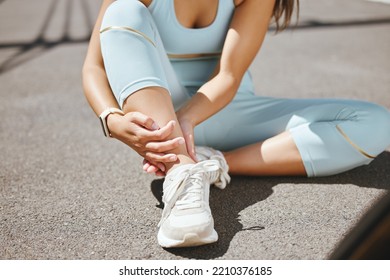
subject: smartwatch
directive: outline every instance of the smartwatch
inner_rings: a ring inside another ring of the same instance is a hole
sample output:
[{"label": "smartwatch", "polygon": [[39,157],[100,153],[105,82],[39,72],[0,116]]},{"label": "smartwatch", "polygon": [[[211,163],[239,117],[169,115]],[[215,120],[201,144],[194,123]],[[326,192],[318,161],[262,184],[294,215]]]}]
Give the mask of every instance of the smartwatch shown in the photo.
[{"label": "smartwatch", "polygon": [[112,137],[107,124],[107,116],[113,113],[117,113],[123,116],[124,114],[124,112],[117,108],[107,108],[101,113],[99,117],[103,132],[105,137]]}]

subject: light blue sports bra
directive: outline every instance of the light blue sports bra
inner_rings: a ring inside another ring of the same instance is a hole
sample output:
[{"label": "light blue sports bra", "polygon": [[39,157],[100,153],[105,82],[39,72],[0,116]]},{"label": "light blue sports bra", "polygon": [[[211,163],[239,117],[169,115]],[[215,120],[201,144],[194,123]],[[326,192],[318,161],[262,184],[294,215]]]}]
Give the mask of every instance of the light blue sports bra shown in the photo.
[{"label": "light blue sports bra", "polygon": [[158,29],[166,51],[170,57],[175,57],[175,55],[196,54],[219,54],[222,50],[223,45],[226,35],[235,7],[233,0],[219,0],[217,13],[213,22],[208,26],[201,28],[188,28],[183,26],[178,20],[175,13],[174,0],[153,0],[149,7],[148,7],[153,17]]}]

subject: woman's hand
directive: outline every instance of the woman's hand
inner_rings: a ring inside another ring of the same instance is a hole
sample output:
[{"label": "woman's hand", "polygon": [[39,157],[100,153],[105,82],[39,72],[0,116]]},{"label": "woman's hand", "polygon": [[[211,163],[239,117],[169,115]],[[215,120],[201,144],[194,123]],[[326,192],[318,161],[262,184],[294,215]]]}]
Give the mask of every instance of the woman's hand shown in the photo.
[{"label": "woman's hand", "polygon": [[165,176],[166,174],[165,170],[165,166],[163,166],[164,168],[159,167],[153,164],[145,159],[143,161],[143,170],[148,173],[151,174],[155,174],[157,176]]},{"label": "woman's hand", "polygon": [[[194,136],[194,126],[191,121],[190,121],[184,117],[180,117],[178,114],[178,118],[184,138],[186,144],[186,148],[188,153],[195,162],[197,162],[198,161],[196,157],[195,151]],[[143,170],[148,173],[153,174],[153,173],[158,176],[164,176],[166,175],[165,170],[160,167],[160,165],[153,163],[146,159],[144,159],[143,164]]]},{"label": "woman's hand", "polygon": [[165,126],[160,128],[154,121],[153,119],[139,112],[130,112],[123,116],[116,114],[110,114],[107,119],[107,123],[112,136],[126,144],[136,151],[141,156],[149,162],[164,172],[166,166],[162,163],[175,162],[177,158],[176,154],[170,153],[168,152],[184,143],[183,137],[178,137],[173,139],[167,140],[173,131],[176,124],[175,121],[168,122]]},{"label": "woman's hand", "polygon": [[177,117],[183,134],[186,145],[187,151],[190,157],[196,162],[198,162],[195,152],[194,135],[194,125],[189,119],[184,116],[182,116],[178,115]]}]

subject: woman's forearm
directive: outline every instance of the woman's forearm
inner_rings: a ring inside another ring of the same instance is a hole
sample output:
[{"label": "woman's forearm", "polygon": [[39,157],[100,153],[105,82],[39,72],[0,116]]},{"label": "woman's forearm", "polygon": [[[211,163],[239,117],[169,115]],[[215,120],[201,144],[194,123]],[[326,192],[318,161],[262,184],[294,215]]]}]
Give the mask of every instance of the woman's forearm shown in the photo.
[{"label": "woman's forearm", "polygon": [[96,65],[92,66],[86,65],[83,69],[83,84],[84,92],[88,102],[93,110],[98,117],[106,108],[111,107],[119,108],[119,107],[115,98],[113,95],[107,79],[106,73],[102,67]]},{"label": "woman's forearm", "polygon": [[221,72],[202,86],[189,102],[182,107],[177,113],[179,119],[185,119],[191,122],[195,126],[199,124],[225,107],[233,99],[238,88],[240,81],[232,75]]}]

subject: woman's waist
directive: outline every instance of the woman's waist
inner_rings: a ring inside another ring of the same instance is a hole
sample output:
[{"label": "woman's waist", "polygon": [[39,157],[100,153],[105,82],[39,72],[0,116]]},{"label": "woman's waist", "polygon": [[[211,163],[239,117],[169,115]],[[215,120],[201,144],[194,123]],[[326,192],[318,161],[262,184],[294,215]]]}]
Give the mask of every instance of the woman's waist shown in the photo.
[{"label": "woman's waist", "polygon": [[[209,58],[201,57],[181,59],[183,58],[172,58],[171,56],[170,60],[174,70],[181,84],[186,87],[191,95],[194,93],[193,91],[201,86],[209,80],[210,80],[219,61],[219,57]],[[254,92],[253,82],[249,71],[246,71],[240,85],[238,91]]]},{"label": "woman's waist", "polygon": [[219,56],[211,57],[202,57],[182,58],[174,57],[170,56],[170,60],[174,70],[178,78],[182,85],[187,86],[193,86],[200,85],[204,83],[210,79],[217,65],[219,60]]}]

